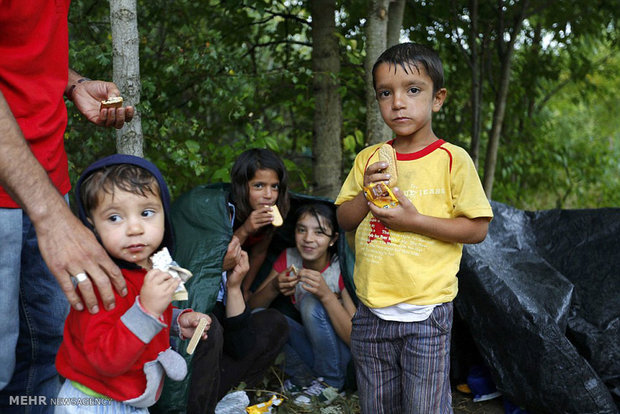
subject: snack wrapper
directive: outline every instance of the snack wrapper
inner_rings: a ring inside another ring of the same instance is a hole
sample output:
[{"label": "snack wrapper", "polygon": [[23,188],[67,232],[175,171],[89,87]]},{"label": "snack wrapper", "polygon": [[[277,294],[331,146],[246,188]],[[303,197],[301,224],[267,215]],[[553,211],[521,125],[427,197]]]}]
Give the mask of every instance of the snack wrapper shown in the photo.
[{"label": "snack wrapper", "polygon": [[181,282],[173,294],[173,300],[188,300],[188,293],[183,283],[193,276],[193,275],[190,271],[179,266],[171,257],[167,248],[165,247],[158,252],[151,256],[151,261],[153,265],[153,268],[167,272],[173,277],[181,279]]},{"label": "snack wrapper", "polygon": [[277,406],[281,404],[282,400],[273,395],[269,401],[250,406],[246,408],[246,412],[249,414],[271,413],[272,406]]},{"label": "snack wrapper", "polygon": [[364,188],[364,194],[367,200],[371,201],[371,202],[379,207],[384,208],[391,208],[396,206],[400,203],[389,187],[383,183],[379,182],[380,183],[374,183]]}]

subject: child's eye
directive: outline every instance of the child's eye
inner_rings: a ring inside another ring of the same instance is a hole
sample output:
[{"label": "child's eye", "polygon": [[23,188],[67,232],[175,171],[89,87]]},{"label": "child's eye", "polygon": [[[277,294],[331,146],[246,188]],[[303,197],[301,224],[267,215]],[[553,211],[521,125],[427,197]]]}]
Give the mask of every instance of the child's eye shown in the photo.
[{"label": "child's eye", "polygon": [[155,213],[155,211],[153,210],[145,210],[142,212],[142,216],[145,217],[149,217],[154,215]]},{"label": "child's eye", "polygon": [[299,233],[305,233],[305,229],[303,228],[298,227],[297,229],[296,227],[296,232]]},{"label": "child's eye", "polygon": [[410,93],[415,94],[420,92],[420,89],[417,87],[411,87],[409,90]]},{"label": "child's eye", "polygon": [[121,219],[120,215],[116,214],[115,214],[108,216],[108,221],[115,223],[121,220]]},{"label": "child's eye", "polygon": [[279,184],[274,184],[273,186],[272,184],[272,189],[277,190],[279,190],[280,186]]},{"label": "child's eye", "polygon": [[253,187],[257,189],[261,189],[263,186],[263,184],[261,183],[257,183],[253,184]]},{"label": "child's eye", "polygon": [[377,98],[385,98],[390,96],[390,92],[387,90],[381,90],[377,92]]}]

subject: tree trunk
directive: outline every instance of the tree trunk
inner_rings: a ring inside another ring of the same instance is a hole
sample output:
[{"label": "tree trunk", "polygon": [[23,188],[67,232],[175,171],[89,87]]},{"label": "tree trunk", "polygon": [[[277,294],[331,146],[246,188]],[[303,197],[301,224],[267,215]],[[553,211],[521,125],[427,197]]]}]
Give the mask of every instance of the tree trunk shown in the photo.
[{"label": "tree trunk", "polygon": [[339,90],[340,56],[338,39],[336,35],[335,14],[336,0],[314,0],[310,2],[312,21],[312,36],[313,46],[312,50],[313,84],[315,107],[313,126],[313,172],[314,184],[313,193],[317,195],[335,199],[339,191],[341,183],[342,146],[341,139],[342,111]]},{"label": "tree trunk", "polygon": [[110,0],[110,14],[113,49],[113,80],[121,91],[125,104],[134,106],[136,110],[133,120],[117,131],[117,141],[116,145],[118,153],[143,156],[143,137],[141,125],[141,116],[137,108],[140,101],[140,93],[141,89],[139,65],[139,38],[137,24],[136,0]]},{"label": "tree trunk", "polygon": [[404,14],[405,6],[405,0],[391,0],[389,5],[388,16],[387,39],[387,47],[390,47],[399,43],[400,43],[400,36]]},{"label": "tree trunk", "polygon": [[365,69],[366,87],[366,142],[369,144],[374,144],[388,139],[392,137],[391,131],[382,119],[376,100],[372,77],[372,68],[376,60],[382,52],[386,49],[387,35],[388,5],[390,0],[370,0],[370,10],[367,22],[366,31],[366,55],[364,65]]},{"label": "tree trunk", "polygon": [[[492,192],[497,159],[497,155],[504,118],[510,80],[511,68],[515,42],[523,22],[528,4],[528,0],[524,0],[519,14],[515,19],[509,41],[504,43],[503,19],[500,15],[500,27],[497,38],[499,54],[501,66],[500,84],[495,98],[494,107],[493,122],[488,144],[484,171],[483,186],[486,194],[489,199],[492,197]],[[500,4],[499,11],[503,10],[503,1],[500,0]]]},{"label": "tree trunk", "polygon": [[481,121],[482,97],[482,76],[481,78],[482,67],[480,61],[479,48],[477,40],[479,35],[478,30],[478,0],[472,0],[470,16],[471,23],[470,40],[471,77],[472,81],[470,98],[472,107],[471,139],[470,154],[477,169],[478,166],[479,156]]}]

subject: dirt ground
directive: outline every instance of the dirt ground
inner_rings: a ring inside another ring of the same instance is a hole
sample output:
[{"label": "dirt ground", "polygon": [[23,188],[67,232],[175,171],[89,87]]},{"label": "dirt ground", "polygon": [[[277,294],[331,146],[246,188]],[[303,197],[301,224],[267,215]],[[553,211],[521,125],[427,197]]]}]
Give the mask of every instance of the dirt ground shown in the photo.
[{"label": "dirt ground", "polygon": [[452,392],[453,402],[453,410],[454,414],[504,414],[505,410],[504,409],[502,397],[487,401],[474,403],[472,397],[461,393],[457,391]]}]

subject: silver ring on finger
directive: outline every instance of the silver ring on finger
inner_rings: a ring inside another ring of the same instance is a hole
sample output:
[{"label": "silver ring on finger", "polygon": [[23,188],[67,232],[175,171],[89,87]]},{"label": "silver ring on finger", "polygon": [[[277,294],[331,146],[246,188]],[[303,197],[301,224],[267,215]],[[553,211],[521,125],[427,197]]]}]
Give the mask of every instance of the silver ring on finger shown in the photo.
[{"label": "silver ring on finger", "polygon": [[86,273],[84,272],[80,272],[75,275],[74,278],[76,281],[76,283],[78,283],[86,281],[88,278]]}]

